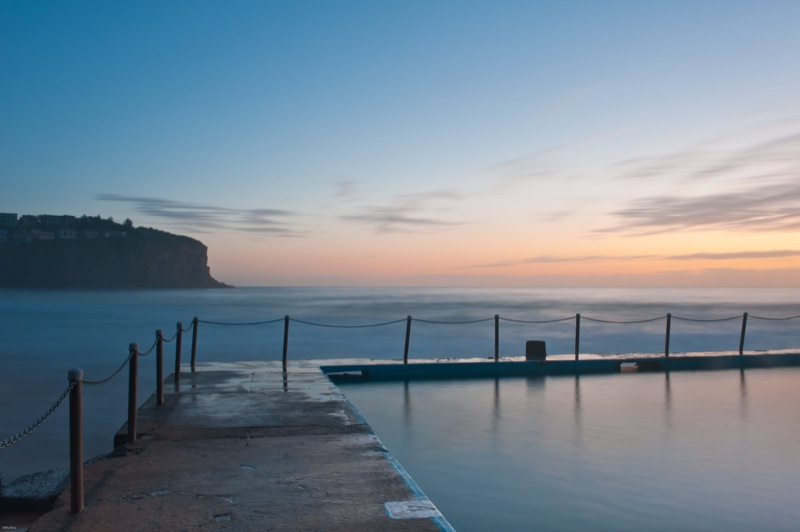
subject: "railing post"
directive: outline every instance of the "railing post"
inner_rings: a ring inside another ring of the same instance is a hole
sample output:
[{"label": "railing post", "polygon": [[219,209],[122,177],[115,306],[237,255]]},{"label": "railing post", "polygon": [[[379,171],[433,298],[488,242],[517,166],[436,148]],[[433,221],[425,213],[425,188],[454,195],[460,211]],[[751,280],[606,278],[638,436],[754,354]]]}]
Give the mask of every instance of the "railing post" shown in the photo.
[{"label": "railing post", "polygon": [[156,334],[156,391],[157,405],[160,406],[164,404],[164,392],[163,383],[164,379],[163,372],[163,333],[161,329],[157,329]]},{"label": "railing post", "polygon": [[285,315],[284,324],[284,333],[283,346],[282,361],[284,372],[287,367],[288,349],[289,327],[290,319],[290,315]]},{"label": "railing post", "polygon": [[580,313],[576,314],[575,338],[575,360],[579,360],[579,356],[580,334],[580,325],[581,317]]},{"label": "railing post", "polygon": [[671,313],[667,313],[666,318],[666,324],[665,347],[665,357],[669,357],[670,346],[671,324],[671,317],[672,317]]},{"label": "railing post", "polygon": [[404,359],[403,357],[404,364],[408,364],[408,357],[410,337],[411,326],[412,320],[412,316],[408,314],[407,318],[405,338],[404,351]]},{"label": "railing post", "polygon": [[179,383],[180,379],[180,369],[182,349],[182,339],[183,327],[181,322],[177,323],[176,341],[175,358],[175,362],[174,377],[175,383]]},{"label": "railing post", "polygon": [[193,317],[193,332],[192,336],[191,359],[191,372],[193,373],[195,372],[196,354],[197,341],[198,329],[198,317]]},{"label": "railing post", "polygon": [[129,371],[129,386],[128,409],[128,420],[127,424],[128,440],[129,444],[137,440],[137,398],[138,376],[138,343],[131,343],[129,347],[130,352]]},{"label": "railing post", "polygon": [[70,450],[70,479],[71,501],[71,513],[76,514],[82,512],[84,505],[83,446],[82,421],[82,388],[83,372],[80,368],[68,371],[68,381],[76,381],[70,392],[69,404]]},{"label": "railing post", "polygon": [[499,362],[499,315],[495,314],[494,318],[495,332],[495,341],[494,346],[495,350],[494,357],[495,362]]},{"label": "railing post", "polygon": [[743,313],[739,347],[739,354],[741,355],[743,354],[745,337],[748,315],[747,311]]}]

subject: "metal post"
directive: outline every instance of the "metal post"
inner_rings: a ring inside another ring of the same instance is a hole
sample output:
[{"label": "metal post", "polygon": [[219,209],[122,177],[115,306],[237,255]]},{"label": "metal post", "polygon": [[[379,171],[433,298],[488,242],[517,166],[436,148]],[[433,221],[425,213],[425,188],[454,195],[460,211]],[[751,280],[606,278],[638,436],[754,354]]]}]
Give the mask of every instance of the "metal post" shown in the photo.
[{"label": "metal post", "polygon": [[743,315],[741,330],[739,348],[739,354],[741,355],[743,354],[745,337],[748,314],[747,312],[744,312]]},{"label": "metal post", "polygon": [[285,314],[284,327],[283,352],[282,357],[282,361],[284,372],[287,368],[288,348],[289,328],[290,316]]},{"label": "metal post", "polygon": [[137,440],[136,426],[137,422],[137,397],[138,375],[138,343],[131,343],[129,347],[130,352],[129,371],[129,387],[128,410],[128,420],[127,424],[128,440],[129,444]]},{"label": "metal post", "polygon": [[409,347],[412,316],[408,314],[407,318],[407,322],[405,338],[404,351],[404,364],[408,364],[408,357]]},{"label": "metal post", "polygon": [[164,379],[163,372],[163,332],[159,328],[156,332],[156,378],[156,391],[157,405],[160,406],[164,404],[164,394],[163,383]]},{"label": "metal post", "polygon": [[670,346],[671,324],[671,317],[672,317],[671,313],[667,313],[666,318],[666,325],[665,348],[665,357],[669,357]]},{"label": "metal post", "polygon": [[580,323],[581,317],[580,313],[577,313],[576,316],[575,339],[575,360],[579,360],[579,355],[580,333]]},{"label": "metal post", "polygon": [[499,315],[495,314],[494,318],[495,332],[495,351],[494,358],[495,362],[499,362]]},{"label": "metal post", "polygon": [[70,448],[70,479],[71,501],[71,512],[75,514],[80,513],[84,507],[83,445],[82,422],[82,388],[83,372],[80,368],[68,371],[68,381],[76,381],[70,392],[69,404]]},{"label": "metal post", "polygon": [[191,372],[193,373],[195,372],[196,352],[197,343],[198,325],[199,321],[197,317],[193,317],[193,332],[192,336],[191,359]]},{"label": "metal post", "polygon": [[174,378],[176,385],[180,380],[180,369],[182,349],[182,336],[183,330],[182,323],[178,321],[177,326],[176,338],[175,361]]}]

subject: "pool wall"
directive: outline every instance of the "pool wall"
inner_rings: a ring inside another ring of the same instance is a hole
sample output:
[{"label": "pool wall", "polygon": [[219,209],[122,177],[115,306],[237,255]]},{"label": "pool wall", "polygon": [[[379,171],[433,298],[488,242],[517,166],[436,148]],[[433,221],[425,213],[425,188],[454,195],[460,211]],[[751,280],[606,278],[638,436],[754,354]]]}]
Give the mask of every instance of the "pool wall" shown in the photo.
[{"label": "pool wall", "polygon": [[459,362],[443,361],[417,362],[409,364],[395,363],[373,363],[320,366],[333,382],[349,381],[470,378],[583,374],[595,374],[629,372],[657,372],[760,368],[800,366],[800,353],[782,353],[777,354],[688,356],[611,358],[579,360],[509,361],[481,361]]}]

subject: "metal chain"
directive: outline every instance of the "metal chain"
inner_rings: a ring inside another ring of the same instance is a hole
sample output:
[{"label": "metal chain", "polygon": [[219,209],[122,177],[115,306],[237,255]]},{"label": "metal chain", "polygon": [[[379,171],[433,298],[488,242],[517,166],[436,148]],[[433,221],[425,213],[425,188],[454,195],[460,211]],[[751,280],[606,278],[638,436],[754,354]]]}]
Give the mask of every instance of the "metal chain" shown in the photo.
[{"label": "metal chain", "polygon": [[498,319],[505,321],[517,323],[534,324],[544,324],[561,322],[573,320],[575,319],[575,316],[571,316],[564,318],[555,319],[547,320],[521,320],[501,317]]},{"label": "metal chain", "polygon": [[645,323],[662,320],[666,318],[666,315],[648,319],[636,320],[625,321],[619,320],[606,320],[588,317],[582,315],[581,318],[587,321],[591,321],[595,322],[611,324],[634,324]]},{"label": "metal chain", "polygon": [[716,322],[729,321],[737,319],[741,319],[742,317],[741,315],[724,318],[708,319],[686,318],[673,315],[672,318],[678,320],[694,322]]},{"label": "metal chain", "polygon": [[406,321],[406,318],[396,320],[392,321],[372,324],[358,325],[345,325],[325,324],[290,318],[290,321],[307,325],[323,327],[334,328],[367,328],[383,326],[404,322]]},{"label": "metal chain", "polygon": [[[263,321],[253,322],[234,323],[226,322],[222,322],[202,320],[198,320],[199,323],[209,324],[213,325],[232,326],[246,326],[268,324],[284,321],[284,318],[278,318],[276,319]],[[183,332],[187,332],[191,329],[191,327]]]},{"label": "metal chain", "polygon": [[[406,318],[381,323],[361,325],[341,325],[320,323],[294,318],[289,319],[294,322],[314,326],[336,328],[365,328],[389,325],[406,321]],[[647,319],[635,320],[607,320],[581,315],[582,319],[589,321],[613,324],[635,324],[652,322],[665,319],[666,315]],[[279,318],[271,320],[252,322],[222,322],[198,319],[198,323],[227,326],[247,326],[269,324],[281,322],[286,318]],[[574,320],[576,316],[546,320],[525,320],[515,319],[498,316],[500,320],[517,323],[534,324],[546,324]],[[494,317],[481,319],[460,321],[431,320],[418,318],[411,318],[414,321],[431,324],[470,324],[491,321]],[[674,315],[671,317],[677,320],[700,322],[718,322],[738,319],[742,316],[735,316],[723,318],[703,319],[687,318]],[[749,315],[751,319],[772,320],[786,320],[799,319],[800,315],[776,318],[764,317]],[[193,324],[182,330],[186,332],[192,329]],[[169,340],[164,339],[165,342],[169,342],[176,338],[174,334]]]},{"label": "metal chain", "polygon": [[87,385],[100,385],[110,381],[116,377],[130,361],[133,355],[132,352],[119,367],[116,371],[107,377],[103,379],[95,380],[91,380],[83,379],[82,382]]},{"label": "metal chain", "polygon": [[53,413],[60,405],[78,382],[73,378],[66,389],[49,409],[38,419],[28,427],[16,434],[4,440],[0,441],[0,449],[7,447],[18,441],[31,433]]},{"label": "metal chain", "polygon": [[768,320],[775,321],[790,320],[800,318],[800,315],[785,317],[780,317],[776,318],[772,317],[764,317],[749,315],[748,317],[752,319]]},{"label": "metal chain", "polygon": [[147,351],[143,352],[139,352],[138,355],[143,357],[148,355],[152,353],[158,343],[158,340],[156,339],[153,344]]},{"label": "metal chain", "polygon": [[455,324],[471,324],[492,321],[494,320],[494,316],[490,318],[480,319],[464,321],[446,321],[430,320],[415,318],[411,318],[414,320],[422,323],[435,324],[448,324],[446,325]]}]

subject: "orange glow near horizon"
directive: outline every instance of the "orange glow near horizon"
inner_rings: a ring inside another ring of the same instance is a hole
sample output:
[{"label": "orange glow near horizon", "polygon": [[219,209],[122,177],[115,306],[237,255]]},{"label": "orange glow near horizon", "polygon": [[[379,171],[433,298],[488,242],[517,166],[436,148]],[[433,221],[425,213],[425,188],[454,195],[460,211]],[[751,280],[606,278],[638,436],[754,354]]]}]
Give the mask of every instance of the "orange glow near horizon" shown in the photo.
[{"label": "orange glow near horizon", "polygon": [[289,284],[398,285],[443,284],[454,286],[515,285],[611,285],[615,286],[682,285],[800,286],[800,254],[770,257],[738,255],[725,249],[720,239],[706,251],[693,253],[682,247],[671,253],[654,253],[655,245],[648,245],[646,249],[626,249],[622,242],[616,241],[613,247],[607,242],[587,246],[582,254],[563,254],[564,246],[556,246],[547,254],[543,248],[534,253],[512,255],[504,246],[492,245],[491,254],[480,248],[451,240],[440,246],[432,239],[424,245],[407,243],[403,246],[381,244],[377,238],[374,245],[340,246],[333,242],[309,242],[296,240],[282,245],[241,246],[232,242],[218,242],[209,249],[211,272],[217,279],[234,284]]}]

